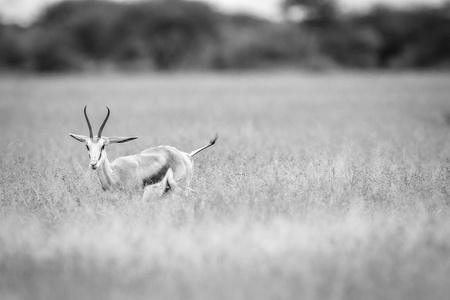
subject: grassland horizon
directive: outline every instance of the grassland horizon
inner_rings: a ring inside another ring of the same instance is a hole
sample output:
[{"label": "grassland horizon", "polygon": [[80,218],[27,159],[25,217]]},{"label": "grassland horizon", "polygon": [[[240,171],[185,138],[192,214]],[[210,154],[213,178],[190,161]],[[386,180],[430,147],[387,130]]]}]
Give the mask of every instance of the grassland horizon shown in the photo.
[{"label": "grassland horizon", "polygon": [[[0,82],[0,121],[2,132],[0,143],[0,299],[414,299],[446,299],[450,293],[450,209],[450,116],[448,73],[358,73],[291,73],[190,73],[126,75],[2,76]],[[108,147],[108,158],[136,153],[152,146],[169,145],[188,152],[207,141],[218,131],[220,138],[215,146],[195,157],[195,171],[191,187],[198,192],[185,197],[176,196],[150,201],[133,192],[103,192],[96,173],[88,168],[88,158],[84,146],[68,137],[69,132],[85,134],[87,130],[82,110],[87,103],[94,131],[104,118],[104,106],[111,107],[111,116],[104,130],[105,135],[140,136],[137,141]]]}]

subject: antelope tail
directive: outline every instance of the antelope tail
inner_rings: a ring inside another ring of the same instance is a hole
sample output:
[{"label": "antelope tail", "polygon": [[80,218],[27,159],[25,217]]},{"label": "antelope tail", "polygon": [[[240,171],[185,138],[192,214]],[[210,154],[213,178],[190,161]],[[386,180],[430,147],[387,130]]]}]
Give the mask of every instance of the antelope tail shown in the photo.
[{"label": "antelope tail", "polygon": [[215,144],[215,143],[218,138],[218,134],[216,133],[215,137],[210,140],[209,144],[202,147],[189,153],[190,156],[192,157],[202,151],[211,146]]}]

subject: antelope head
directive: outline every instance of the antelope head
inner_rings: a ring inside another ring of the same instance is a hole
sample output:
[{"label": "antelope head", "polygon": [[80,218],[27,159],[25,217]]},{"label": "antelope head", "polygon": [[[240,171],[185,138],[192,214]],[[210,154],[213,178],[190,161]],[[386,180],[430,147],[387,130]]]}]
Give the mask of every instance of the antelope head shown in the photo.
[{"label": "antelope head", "polygon": [[89,136],[73,134],[69,133],[70,136],[80,142],[85,143],[90,159],[89,164],[90,168],[94,170],[98,168],[102,163],[106,157],[105,152],[105,146],[114,143],[122,143],[131,141],[139,137],[110,137],[102,136],[102,132],[110,114],[110,110],[107,106],[107,115],[99,129],[97,136],[93,135],[92,127],[86,112],[87,105],[84,109],[84,114],[89,130]]}]

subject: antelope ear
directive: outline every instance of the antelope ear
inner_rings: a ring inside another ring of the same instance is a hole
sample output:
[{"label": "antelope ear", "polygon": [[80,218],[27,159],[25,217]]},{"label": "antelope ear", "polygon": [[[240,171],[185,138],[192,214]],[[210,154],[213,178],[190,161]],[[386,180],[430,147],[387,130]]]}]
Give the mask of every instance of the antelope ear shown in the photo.
[{"label": "antelope ear", "polygon": [[70,136],[75,139],[79,141],[80,142],[87,142],[85,141],[89,138],[86,136],[82,135],[78,135],[69,133]]},{"label": "antelope ear", "polygon": [[106,141],[105,145],[106,144],[119,143],[123,143],[131,141],[136,139],[139,137],[103,137]]}]

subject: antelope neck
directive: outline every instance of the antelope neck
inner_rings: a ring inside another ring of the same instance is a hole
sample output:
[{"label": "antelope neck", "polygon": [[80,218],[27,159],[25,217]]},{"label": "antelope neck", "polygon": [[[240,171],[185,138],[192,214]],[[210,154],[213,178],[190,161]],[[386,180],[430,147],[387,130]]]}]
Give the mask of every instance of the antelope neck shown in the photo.
[{"label": "antelope neck", "polygon": [[111,188],[113,184],[113,171],[110,163],[107,156],[106,151],[103,151],[104,159],[97,169],[97,173],[99,177],[103,190],[107,190]]}]

